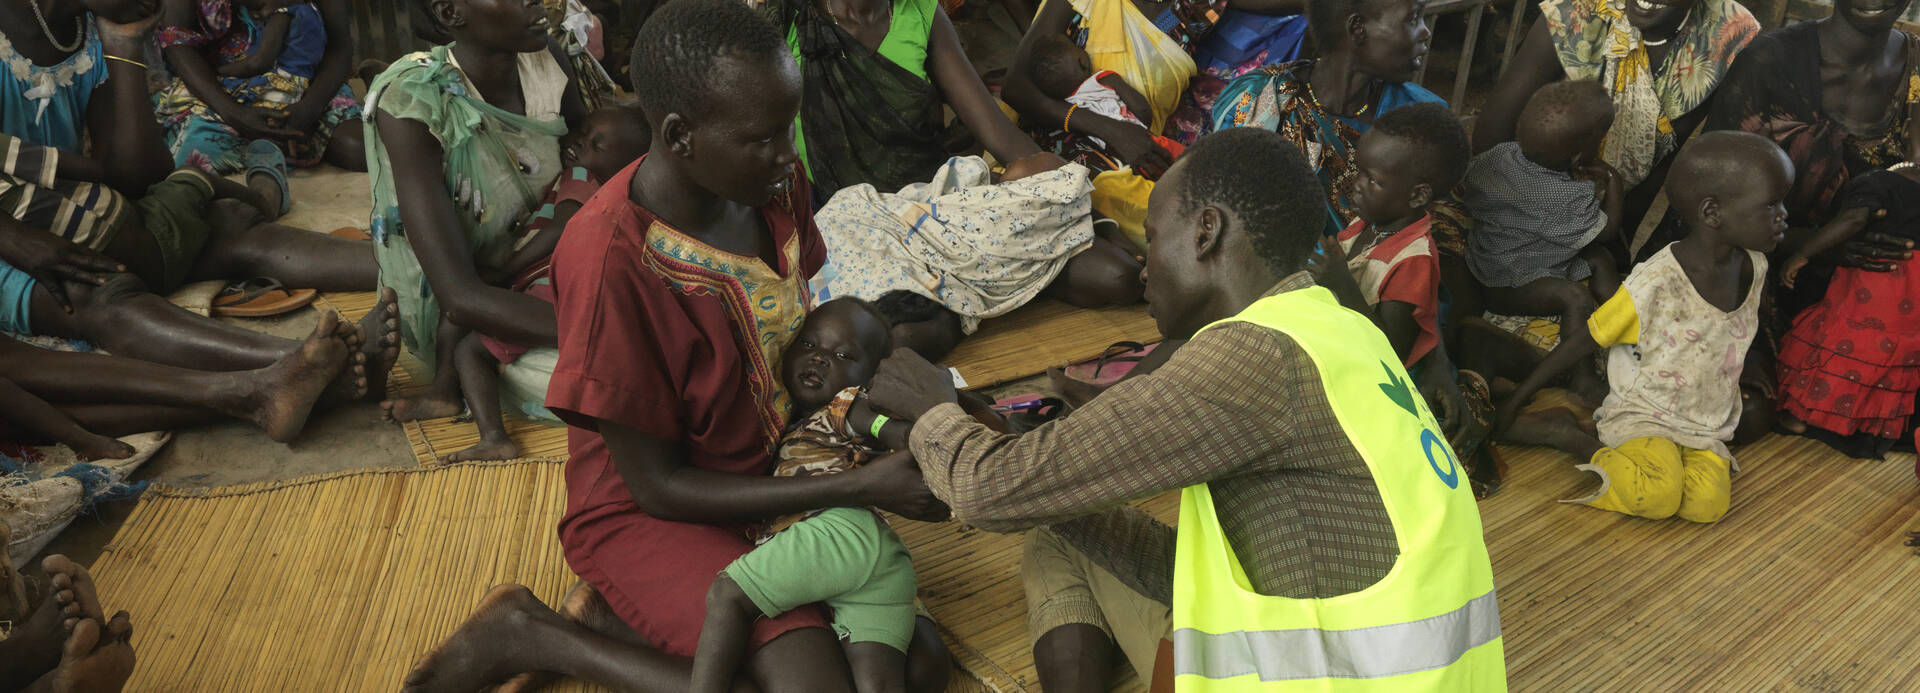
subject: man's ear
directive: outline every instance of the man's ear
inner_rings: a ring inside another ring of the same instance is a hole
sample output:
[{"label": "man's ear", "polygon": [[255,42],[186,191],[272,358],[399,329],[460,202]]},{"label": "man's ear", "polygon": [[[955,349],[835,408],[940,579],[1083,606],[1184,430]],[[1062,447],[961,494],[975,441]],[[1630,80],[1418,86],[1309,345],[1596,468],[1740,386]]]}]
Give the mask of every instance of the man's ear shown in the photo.
[{"label": "man's ear", "polygon": [[1201,209],[1198,219],[1198,228],[1194,238],[1196,259],[1205,260],[1211,255],[1224,247],[1224,235],[1229,222],[1228,216],[1219,206],[1207,205]]},{"label": "man's ear", "polygon": [[670,113],[662,119],[660,134],[667,146],[668,150],[678,157],[685,158],[692,157],[694,150],[693,137],[691,131],[691,123],[682,115],[678,113]]},{"label": "man's ear", "polygon": [[1410,209],[1418,210],[1426,207],[1434,200],[1433,185],[1423,182],[1415,185],[1412,190],[1408,202]]}]

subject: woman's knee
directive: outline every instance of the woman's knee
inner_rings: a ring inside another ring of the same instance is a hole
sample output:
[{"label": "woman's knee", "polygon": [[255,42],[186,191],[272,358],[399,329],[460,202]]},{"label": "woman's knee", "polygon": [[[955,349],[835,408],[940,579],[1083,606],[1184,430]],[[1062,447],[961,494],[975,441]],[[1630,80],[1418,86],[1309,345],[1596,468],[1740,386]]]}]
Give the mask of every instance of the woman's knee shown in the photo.
[{"label": "woman's knee", "polygon": [[909,691],[945,691],[955,665],[952,656],[933,621],[923,617],[916,617],[914,633],[907,653],[907,682]]},{"label": "woman's knee", "polygon": [[1087,308],[1126,305],[1140,302],[1144,294],[1144,282],[1140,279],[1141,264],[1117,245],[1103,239],[1096,239],[1091,247],[1070,259],[1051,287],[1060,299],[1076,306]]},{"label": "woman's knee", "polygon": [[818,627],[794,629],[776,637],[751,655],[749,668],[755,682],[763,693],[853,693],[852,677],[843,648],[831,630]]},{"label": "woman's knee", "polygon": [[359,120],[349,120],[337,126],[330,137],[324,157],[325,161],[346,170],[359,172],[367,170],[363,126]]}]

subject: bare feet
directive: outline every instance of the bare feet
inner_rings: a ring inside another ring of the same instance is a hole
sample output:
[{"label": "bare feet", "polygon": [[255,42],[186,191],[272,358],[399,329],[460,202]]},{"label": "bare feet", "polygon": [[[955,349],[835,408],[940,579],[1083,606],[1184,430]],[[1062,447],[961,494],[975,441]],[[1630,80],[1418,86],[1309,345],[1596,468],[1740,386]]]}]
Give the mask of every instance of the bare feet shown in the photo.
[{"label": "bare feet", "polygon": [[75,591],[69,587],[51,586],[29,616],[15,623],[6,643],[6,656],[0,659],[0,687],[10,690],[24,688],[60,663],[62,643],[67,640],[70,628],[67,623],[76,621],[82,609],[77,600]]},{"label": "bare feet", "polygon": [[1598,440],[1591,420],[1582,418],[1566,408],[1556,408],[1547,411],[1524,414],[1515,419],[1514,424],[1497,436],[1499,442],[1512,444],[1546,446],[1573,454],[1584,462],[1604,446]]},{"label": "bare feet", "polygon": [[[591,586],[584,581],[577,581],[560,603],[557,612],[567,621],[584,627],[598,634],[635,645],[651,647],[651,645],[615,614],[602,596]],[[540,690],[558,679],[558,674],[537,671],[518,675],[492,690],[491,693],[529,693]]]},{"label": "bare feet", "polygon": [[1796,435],[1805,435],[1808,430],[1808,425],[1804,421],[1789,413],[1783,409],[1775,415],[1775,420],[1781,428],[1790,432]]},{"label": "bare feet", "polygon": [[127,612],[121,611],[103,629],[99,623],[90,619],[80,621],[64,644],[57,668],[35,683],[30,690],[37,692],[60,693],[116,693],[122,690],[134,667],[136,658],[130,643],[132,628]]},{"label": "bare feet", "polygon": [[452,453],[441,458],[440,463],[447,464],[469,461],[508,460],[520,457],[521,451],[513,439],[503,436],[498,439],[483,438],[481,442],[471,447]]},{"label": "bare feet", "polygon": [[72,439],[57,441],[72,449],[84,460],[124,459],[132,456],[137,452],[132,446],[114,438],[83,431],[84,435]]},{"label": "bare feet", "polygon": [[359,348],[365,356],[367,380],[367,397],[383,400],[387,395],[387,384],[390,373],[398,359],[401,347],[401,338],[398,320],[397,297],[393,289],[382,287],[375,307],[359,321],[357,328],[360,338]]},{"label": "bare feet", "polygon": [[526,650],[525,643],[537,641],[541,629],[557,626],[566,627],[566,621],[521,585],[501,585],[490,590],[470,617],[437,649],[419,660],[403,682],[403,693],[427,693],[437,691],[465,693],[504,683],[529,669],[515,661]]},{"label": "bare feet", "polygon": [[42,567],[51,580],[55,590],[72,590],[72,601],[80,607],[78,617],[83,618],[90,618],[102,623],[106,622],[103,607],[99,599],[97,589],[89,571],[60,553],[43,558]]},{"label": "bare feet", "polygon": [[305,342],[292,353],[262,370],[262,384],[253,394],[251,411],[245,413],[273,440],[284,443],[296,437],[303,428],[315,402],[332,381],[355,359],[346,341],[340,334],[338,314],[326,312]]},{"label": "bare feet", "polygon": [[387,420],[394,422],[403,422],[444,418],[458,416],[465,410],[463,400],[456,395],[450,397],[433,394],[428,394],[418,397],[383,401],[380,405]]}]

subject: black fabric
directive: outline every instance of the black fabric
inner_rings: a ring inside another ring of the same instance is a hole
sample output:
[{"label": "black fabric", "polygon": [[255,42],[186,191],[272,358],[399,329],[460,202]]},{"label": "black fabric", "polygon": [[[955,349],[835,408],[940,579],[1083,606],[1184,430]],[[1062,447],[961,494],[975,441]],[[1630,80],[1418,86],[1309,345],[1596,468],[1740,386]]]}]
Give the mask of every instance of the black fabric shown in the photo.
[{"label": "black fabric", "polygon": [[792,27],[798,40],[805,88],[801,116],[811,178],[816,195],[823,201],[842,188],[865,183],[889,193],[913,183],[928,181],[948,157],[941,136],[941,103],[937,87],[863,45],[814,8],[811,0],[773,0],[768,7],[776,27]]}]

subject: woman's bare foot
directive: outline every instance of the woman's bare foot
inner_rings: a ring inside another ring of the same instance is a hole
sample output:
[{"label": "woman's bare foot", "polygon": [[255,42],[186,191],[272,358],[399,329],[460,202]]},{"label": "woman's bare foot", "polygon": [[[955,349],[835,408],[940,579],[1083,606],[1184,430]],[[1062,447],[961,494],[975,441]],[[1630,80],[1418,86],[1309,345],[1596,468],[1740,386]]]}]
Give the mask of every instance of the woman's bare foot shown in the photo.
[{"label": "woman's bare foot", "polygon": [[251,396],[251,407],[246,416],[260,426],[272,440],[283,443],[295,438],[304,427],[315,402],[332,381],[356,358],[338,331],[339,323],[337,313],[324,312],[312,335],[290,354],[261,371],[261,384]]},{"label": "woman's bare foot", "polygon": [[82,620],[65,640],[57,667],[36,682],[29,690],[39,693],[116,693],[122,690],[135,665],[136,658],[130,643],[132,628],[127,612],[121,611],[103,628],[92,619]]},{"label": "woman's bare foot", "polygon": [[387,420],[398,423],[403,422],[444,418],[458,416],[465,410],[463,400],[457,396],[446,396],[431,393],[417,397],[383,401],[380,405]]},{"label": "woman's bare foot", "polygon": [[503,435],[497,439],[485,437],[478,444],[442,457],[439,462],[447,464],[469,461],[510,460],[520,457],[521,449],[510,437]]},{"label": "woman's bare foot", "polygon": [[384,399],[387,395],[387,384],[390,373],[398,359],[401,347],[401,338],[398,320],[397,297],[393,289],[382,287],[375,307],[359,321],[357,328],[360,336],[360,350],[365,355],[367,380],[367,396],[377,399]]},{"label": "woman's bare foot", "polygon": [[549,608],[522,585],[499,585],[489,591],[475,611],[456,631],[434,651],[419,660],[403,682],[403,693],[425,693],[440,691],[465,693],[504,683],[531,668],[515,661],[528,649],[523,643],[537,641],[542,629],[570,626],[561,616]]},{"label": "woman's bare foot", "polygon": [[[602,596],[590,585],[584,581],[577,581],[560,603],[557,613],[567,621],[584,627],[600,635],[635,645],[651,647],[649,643],[616,615]],[[560,678],[556,673],[535,671],[518,675],[492,690],[491,693],[530,693],[541,689]]]},{"label": "woman's bare foot", "polygon": [[84,460],[124,459],[134,455],[136,451],[132,446],[114,438],[88,432],[69,440],[56,441],[74,450]]},{"label": "woman's bare foot", "polygon": [[1775,415],[1775,421],[1779,427],[1796,435],[1805,435],[1808,430],[1808,425],[1804,421],[1783,409]]},{"label": "woman's bare foot", "polygon": [[1584,462],[1604,446],[1598,441],[1593,424],[1565,408],[1557,408],[1547,411],[1525,414],[1516,418],[1512,426],[1498,435],[1497,441],[1508,444],[1546,446],[1573,454]]}]

